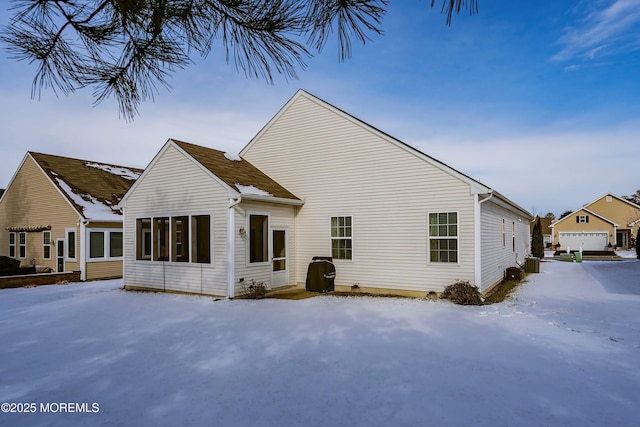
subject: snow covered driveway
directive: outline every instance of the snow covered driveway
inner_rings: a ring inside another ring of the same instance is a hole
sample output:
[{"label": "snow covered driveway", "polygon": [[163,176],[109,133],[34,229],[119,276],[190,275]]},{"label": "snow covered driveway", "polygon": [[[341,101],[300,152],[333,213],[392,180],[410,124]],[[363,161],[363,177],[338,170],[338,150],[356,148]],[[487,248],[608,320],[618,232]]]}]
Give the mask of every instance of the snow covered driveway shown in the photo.
[{"label": "snow covered driveway", "polygon": [[581,263],[543,262],[541,274],[531,275],[511,301],[482,307],[462,307],[443,302],[404,299],[319,297],[305,300],[219,301],[203,297],[121,291],[121,280],[0,291],[0,402],[7,402],[9,413],[0,413],[0,425],[19,426],[79,425],[194,426],[515,426],[636,426],[640,415],[640,296],[608,293]]},{"label": "snow covered driveway", "polygon": [[636,260],[622,262],[618,261],[614,262],[585,262],[584,266],[595,279],[604,287],[607,292],[615,294],[621,294],[640,295],[640,261]]}]

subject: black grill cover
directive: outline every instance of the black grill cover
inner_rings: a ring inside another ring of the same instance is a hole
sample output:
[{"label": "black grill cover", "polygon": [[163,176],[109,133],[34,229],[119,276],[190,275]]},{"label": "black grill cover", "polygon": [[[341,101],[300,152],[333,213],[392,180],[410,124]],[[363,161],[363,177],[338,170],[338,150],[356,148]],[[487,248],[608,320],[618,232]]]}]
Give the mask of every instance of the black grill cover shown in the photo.
[{"label": "black grill cover", "polygon": [[309,264],[306,281],[306,289],[310,291],[321,292],[329,292],[334,290],[334,283],[336,271],[331,257],[313,257],[312,262]]}]

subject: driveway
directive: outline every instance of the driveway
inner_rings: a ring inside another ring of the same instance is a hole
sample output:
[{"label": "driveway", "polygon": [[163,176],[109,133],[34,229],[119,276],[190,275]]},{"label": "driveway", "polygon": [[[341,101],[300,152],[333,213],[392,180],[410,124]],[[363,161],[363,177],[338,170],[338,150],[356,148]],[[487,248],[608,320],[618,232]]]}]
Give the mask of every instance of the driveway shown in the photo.
[{"label": "driveway", "polygon": [[587,271],[597,280],[608,293],[613,294],[640,295],[640,261],[633,260],[627,261],[604,262],[594,261],[587,261],[582,264]]}]

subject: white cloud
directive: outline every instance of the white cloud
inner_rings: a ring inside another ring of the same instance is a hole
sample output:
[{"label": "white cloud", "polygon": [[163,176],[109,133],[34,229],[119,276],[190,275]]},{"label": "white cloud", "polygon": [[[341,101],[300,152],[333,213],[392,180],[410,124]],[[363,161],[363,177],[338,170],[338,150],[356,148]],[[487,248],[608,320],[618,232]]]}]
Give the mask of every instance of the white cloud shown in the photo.
[{"label": "white cloud", "polygon": [[640,24],[640,0],[615,0],[606,2],[606,6],[602,8],[602,2],[598,2],[594,9],[587,12],[584,18],[576,25],[565,28],[564,33],[558,43],[563,46],[560,52],[553,56],[552,60],[563,61],[579,58],[587,60],[591,60],[595,58],[640,49],[640,36],[638,36],[638,28]]},{"label": "white cloud", "polygon": [[605,129],[561,130],[537,131],[531,135],[514,131],[510,137],[502,135],[494,139],[486,136],[481,139],[445,140],[425,140],[418,142],[419,147],[428,154],[495,189],[513,200],[524,208],[544,214],[549,211],[559,214],[568,209],[575,209],[607,192],[623,195],[631,194],[640,187],[640,181],[633,179],[633,172],[637,167],[637,160],[640,156],[640,123],[630,123]]}]

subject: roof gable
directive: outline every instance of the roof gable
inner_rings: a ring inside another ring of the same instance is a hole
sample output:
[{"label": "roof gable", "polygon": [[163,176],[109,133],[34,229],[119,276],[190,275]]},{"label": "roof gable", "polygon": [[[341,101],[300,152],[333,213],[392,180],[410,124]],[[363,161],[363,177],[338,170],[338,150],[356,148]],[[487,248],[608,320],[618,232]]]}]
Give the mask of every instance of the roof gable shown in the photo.
[{"label": "roof gable", "polygon": [[33,152],[28,152],[28,156],[32,158],[43,172],[80,215],[86,219],[99,220],[108,220],[121,219],[122,210],[117,206],[121,199],[142,172],[141,169],[72,158]]},{"label": "roof gable", "polygon": [[171,139],[172,142],[233,190],[242,195],[271,197],[282,199],[299,200],[297,197],[246,160],[221,151],[185,142]]},{"label": "roof gable", "polygon": [[618,201],[619,202],[623,203],[640,210],[640,206],[639,206],[632,202],[616,195],[612,193],[607,193],[595,200],[589,203],[584,205],[585,208],[590,206],[600,201],[608,196],[612,197],[613,199]]},{"label": "roof gable", "polygon": [[577,210],[554,222],[553,222],[551,226],[554,227],[561,222],[565,221],[569,218],[575,218],[575,215],[581,212],[588,213],[586,214],[592,215],[600,219],[617,227],[618,225],[613,221],[607,218],[602,216],[597,213],[590,210],[585,207],[584,207]]},{"label": "roof gable", "polygon": [[240,152],[241,156],[245,154],[255,142],[259,140],[280,118],[283,114],[295,104],[298,99],[302,97],[323,107],[344,118],[354,124],[374,134],[380,138],[404,150],[469,185],[473,194],[491,194],[496,200],[500,200],[504,206],[523,215],[531,220],[533,217],[530,213],[493,189],[446,164],[399,140],[350,114],[331,104],[309,93],[300,88],[294,95]]},{"label": "roof gable", "polygon": [[391,143],[400,147],[417,156],[450,174],[470,184],[479,193],[486,193],[490,191],[490,188],[476,180],[411,146],[399,140],[371,125],[335,106],[300,88],[294,95],[278,112],[260,131],[240,152],[241,156],[250,149],[251,145],[260,138],[273,123],[301,97],[303,97],[330,110],[357,125],[375,134]]}]

